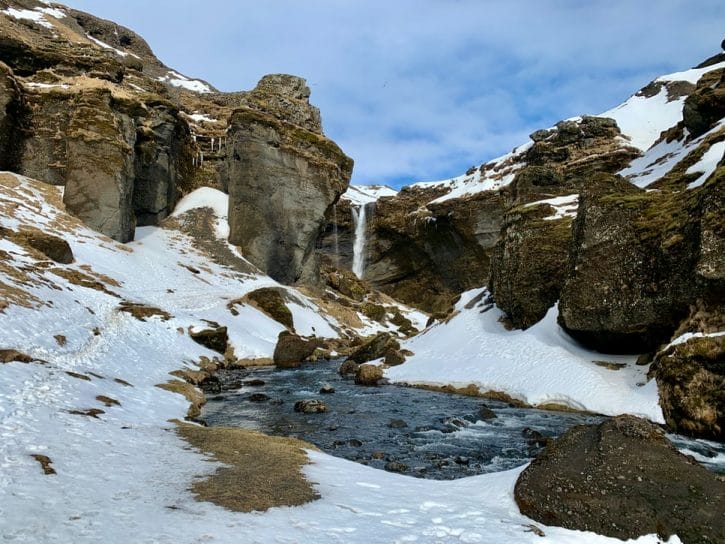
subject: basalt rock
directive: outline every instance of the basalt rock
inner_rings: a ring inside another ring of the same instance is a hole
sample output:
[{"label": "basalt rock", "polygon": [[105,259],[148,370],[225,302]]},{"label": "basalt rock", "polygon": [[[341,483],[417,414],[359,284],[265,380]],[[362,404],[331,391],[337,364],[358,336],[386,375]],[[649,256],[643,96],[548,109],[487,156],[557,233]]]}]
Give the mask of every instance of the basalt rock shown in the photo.
[{"label": "basalt rock", "polygon": [[696,138],[713,128],[725,115],[725,69],[719,69],[707,73],[700,78],[694,91],[685,100],[683,111],[683,118],[684,126],[688,129],[691,138]]},{"label": "basalt rock", "polygon": [[0,170],[13,170],[15,166],[18,140],[17,134],[19,130],[21,102],[22,98],[20,89],[12,71],[8,66],[0,61]]},{"label": "basalt rock", "polygon": [[[336,144],[323,135],[315,109],[307,101],[309,93],[303,79],[290,76],[266,76],[244,101],[245,107],[236,110],[231,117],[226,165],[230,200],[229,204],[230,242],[240,246],[246,257],[267,274],[281,282],[291,284],[302,279],[316,281],[319,267],[314,250],[328,210],[346,189],[352,172],[353,163]],[[275,101],[266,101],[271,92],[279,98]]]},{"label": "basalt rock", "polygon": [[581,195],[578,215],[573,224],[573,240],[567,275],[561,295],[559,322],[573,336],[590,347],[605,352],[647,352],[668,341],[688,312],[690,304],[697,299],[707,301],[721,299],[725,282],[725,259],[722,252],[724,227],[721,211],[725,205],[725,176],[716,175],[699,189],[682,192],[661,191],[647,192],[621,181]]},{"label": "basalt rock", "polygon": [[400,343],[389,333],[385,332],[381,332],[363,344],[349,355],[348,360],[353,362],[359,364],[385,357],[388,353],[400,350]]},{"label": "basalt rock", "polygon": [[712,440],[725,441],[725,336],[696,336],[658,352],[650,371],[656,378],[660,395],[660,404],[669,427],[676,432]]},{"label": "basalt rock", "polygon": [[725,523],[721,514],[725,509],[725,482],[692,459],[678,452],[657,426],[632,416],[621,416],[597,425],[576,426],[549,444],[544,452],[520,475],[513,492],[522,514],[542,523],[582,531],[590,531],[624,540],[654,533],[665,539],[676,533],[685,544],[712,544],[725,541]]},{"label": "basalt rock", "polygon": [[278,341],[273,356],[274,363],[277,367],[284,368],[294,368],[298,367],[320,347],[321,341],[315,338],[311,339],[305,338],[288,331],[281,331],[278,337]]}]

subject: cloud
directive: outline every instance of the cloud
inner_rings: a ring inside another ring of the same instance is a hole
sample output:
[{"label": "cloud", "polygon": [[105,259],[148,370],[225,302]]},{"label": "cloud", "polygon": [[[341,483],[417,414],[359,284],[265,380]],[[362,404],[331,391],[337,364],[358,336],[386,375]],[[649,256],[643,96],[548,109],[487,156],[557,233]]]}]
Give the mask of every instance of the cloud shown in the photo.
[{"label": "cloud", "polygon": [[284,72],[306,76],[312,90],[312,101],[321,108],[326,132],[356,160],[355,183],[385,183],[451,177],[480,162],[497,156],[526,141],[528,133],[576,114],[605,112],[656,76],[696,64],[719,49],[725,10],[720,0],[639,2],[635,1],[583,2],[571,0],[529,0],[514,2],[499,0],[328,0],[208,1],[172,0],[108,2],[70,0],[69,4],[130,26],[145,37],[163,61],[189,75],[206,79],[223,90],[249,89],[265,73]]}]

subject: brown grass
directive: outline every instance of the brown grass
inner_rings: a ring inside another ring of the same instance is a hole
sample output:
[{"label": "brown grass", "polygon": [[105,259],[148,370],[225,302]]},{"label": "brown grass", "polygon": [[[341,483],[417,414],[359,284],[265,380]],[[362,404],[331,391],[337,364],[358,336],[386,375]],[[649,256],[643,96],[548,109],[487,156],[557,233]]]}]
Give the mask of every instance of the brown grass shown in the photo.
[{"label": "brown grass", "polygon": [[179,424],[178,433],[192,445],[226,465],[208,478],[194,483],[192,489],[198,500],[207,501],[230,510],[241,512],[262,511],[273,507],[302,505],[320,497],[310,483],[304,478],[301,469],[309,461],[303,449],[316,449],[311,445],[295,439],[271,437],[248,430],[218,427],[207,428],[186,424]]},{"label": "brown grass", "polygon": [[102,395],[98,395],[97,397],[96,395],[96,400],[102,403],[107,407],[118,406],[120,406],[120,402],[113,398]]},{"label": "brown grass", "polygon": [[143,304],[139,303],[135,303],[127,301],[124,301],[119,304],[118,311],[128,313],[140,321],[144,321],[148,318],[156,316],[160,317],[163,321],[167,321],[173,317],[171,314],[161,309]]},{"label": "brown grass", "polygon": [[203,393],[192,385],[184,381],[176,380],[171,380],[168,382],[156,386],[167,391],[183,395],[189,402],[190,406],[187,412],[187,417],[192,418],[198,417],[201,413],[201,408],[206,402],[206,400]]},{"label": "brown grass", "polygon": [[39,454],[31,454],[31,457],[37,461],[41,466],[45,475],[53,475],[57,474],[55,470],[52,466],[52,460],[48,456]]}]

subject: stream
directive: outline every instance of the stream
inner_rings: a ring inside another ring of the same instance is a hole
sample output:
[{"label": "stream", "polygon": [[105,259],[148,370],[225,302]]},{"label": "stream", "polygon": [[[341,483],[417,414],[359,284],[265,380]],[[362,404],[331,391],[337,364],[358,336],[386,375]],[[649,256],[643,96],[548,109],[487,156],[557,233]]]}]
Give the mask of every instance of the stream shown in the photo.
[{"label": "stream", "polygon": [[[373,387],[358,386],[336,373],[341,361],[307,363],[297,369],[278,369],[271,367],[221,372],[218,376],[223,387],[220,393],[210,395],[201,417],[211,426],[233,426],[256,430],[272,435],[294,437],[312,443],[327,453],[378,468],[428,479],[453,479],[514,468],[531,460],[542,450],[547,440],[558,436],[574,425],[600,422],[604,417],[573,413],[517,408],[498,401],[393,385]],[[725,445],[676,435],[667,436],[681,450],[716,472],[725,473]],[[324,413],[306,414],[293,410],[297,400],[321,399],[327,407]],[[321,394],[320,389],[326,384],[333,388],[335,393]]]}]

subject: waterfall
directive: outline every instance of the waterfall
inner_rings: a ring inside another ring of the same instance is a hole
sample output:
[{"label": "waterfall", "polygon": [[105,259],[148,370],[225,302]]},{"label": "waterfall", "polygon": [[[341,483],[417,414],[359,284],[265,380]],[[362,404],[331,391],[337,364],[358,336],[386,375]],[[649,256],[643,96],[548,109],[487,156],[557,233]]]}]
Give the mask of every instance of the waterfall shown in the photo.
[{"label": "waterfall", "polygon": [[374,214],[375,203],[371,202],[362,205],[357,208],[352,208],[353,223],[355,228],[355,234],[353,248],[353,264],[352,269],[358,278],[362,279],[365,269],[367,238],[367,226],[370,221],[368,219],[368,207],[371,220]]},{"label": "waterfall", "polygon": [[333,204],[333,234],[334,240],[335,262],[336,266],[339,266],[339,247],[338,228],[337,209],[336,204]]}]

